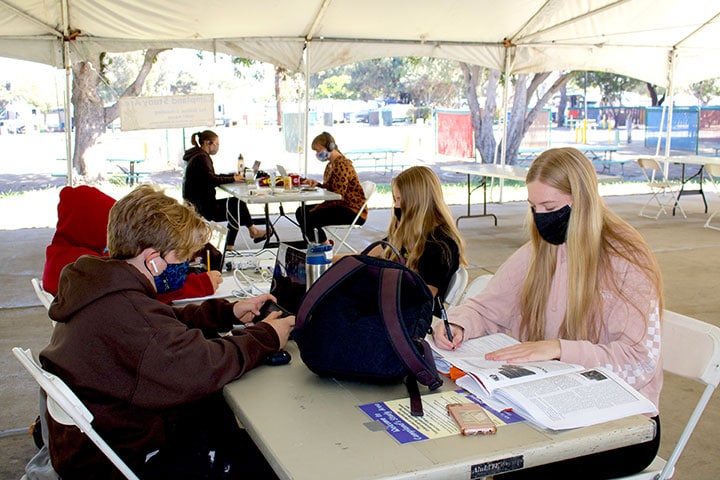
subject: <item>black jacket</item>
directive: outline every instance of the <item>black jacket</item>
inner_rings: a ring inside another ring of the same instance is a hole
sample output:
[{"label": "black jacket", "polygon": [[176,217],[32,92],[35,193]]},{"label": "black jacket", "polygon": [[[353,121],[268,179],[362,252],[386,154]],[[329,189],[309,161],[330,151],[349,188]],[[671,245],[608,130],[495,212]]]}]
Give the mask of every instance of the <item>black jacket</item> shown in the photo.
[{"label": "black jacket", "polygon": [[210,155],[199,147],[193,147],[185,152],[183,159],[186,163],[185,173],[183,180],[182,194],[184,199],[194,205],[198,212],[205,217],[211,216],[214,210],[215,198],[215,188],[222,184],[233,183],[234,179],[232,174],[215,174],[214,167]]}]

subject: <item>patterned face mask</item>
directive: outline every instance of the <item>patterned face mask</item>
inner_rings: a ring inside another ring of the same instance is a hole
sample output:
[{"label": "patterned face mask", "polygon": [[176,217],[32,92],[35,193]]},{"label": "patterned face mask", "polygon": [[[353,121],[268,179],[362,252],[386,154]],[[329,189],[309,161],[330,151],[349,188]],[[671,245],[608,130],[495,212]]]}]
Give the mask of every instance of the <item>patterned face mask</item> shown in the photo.
[{"label": "patterned face mask", "polygon": [[156,287],[159,294],[178,290],[184,286],[189,268],[189,261],[182,263],[174,264],[168,263],[166,269],[159,275],[154,277]]}]

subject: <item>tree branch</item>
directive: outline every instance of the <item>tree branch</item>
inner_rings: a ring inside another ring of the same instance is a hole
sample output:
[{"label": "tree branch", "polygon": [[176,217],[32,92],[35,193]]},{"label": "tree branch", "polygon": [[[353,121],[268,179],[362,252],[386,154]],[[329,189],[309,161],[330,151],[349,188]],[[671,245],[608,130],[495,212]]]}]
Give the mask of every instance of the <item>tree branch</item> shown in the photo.
[{"label": "tree branch", "polygon": [[[143,85],[155,62],[158,55],[168,49],[149,49],[145,52],[144,61],[136,78],[119,97],[133,96],[137,96],[141,93]],[[106,125],[108,125],[118,118],[119,112],[118,102],[116,102],[112,105],[104,108],[104,120]]]},{"label": "tree branch", "polygon": [[[561,75],[545,93],[536,103],[534,107],[529,111],[526,117],[523,131],[526,131],[535,119],[540,111],[556,92],[560,90],[563,86],[567,84],[574,74],[572,71]],[[531,87],[535,80],[534,77]],[[548,78],[546,74],[544,78]],[[537,78],[540,75],[536,75]]]}]

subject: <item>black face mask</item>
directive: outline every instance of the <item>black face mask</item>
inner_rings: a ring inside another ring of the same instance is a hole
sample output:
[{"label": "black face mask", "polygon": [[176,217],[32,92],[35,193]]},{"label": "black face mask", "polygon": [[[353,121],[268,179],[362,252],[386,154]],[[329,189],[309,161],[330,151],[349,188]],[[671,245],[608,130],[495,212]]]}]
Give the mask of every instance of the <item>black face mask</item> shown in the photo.
[{"label": "black face mask", "polygon": [[398,222],[399,221],[401,220],[401,208],[394,207],[396,208],[392,209],[394,210],[394,214]]},{"label": "black face mask", "polygon": [[566,241],[567,232],[571,210],[571,206],[567,205],[562,208],[551,212],[541,213],[536,213],[533,209],[533,219],[539,234],[543,239],[549,243],[556,245],[560,245]]}]

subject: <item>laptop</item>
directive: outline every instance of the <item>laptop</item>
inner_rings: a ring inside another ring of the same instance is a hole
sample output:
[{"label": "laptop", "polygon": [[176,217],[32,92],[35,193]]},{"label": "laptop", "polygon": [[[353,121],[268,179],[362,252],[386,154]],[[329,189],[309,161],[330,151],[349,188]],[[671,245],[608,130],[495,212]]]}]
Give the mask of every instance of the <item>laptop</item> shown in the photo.
[{"label": "laptop", "polygon": [[297,314],[302,298],[306,291],[306,274],[305,270],[306,252],[285,243],[281,243],[278,248],[272,280],[269,293],[275,296],[279,305],[293,314]]},{"label": "laptop", "polygon": [[256,178],[257,174],[260,169],[261,163],[261,162],[257,160],[255,160],[252,168],[254,176],[252,177]]},{"label": "laptop", "polygon": [[[214,269],[222,272],[224,270],[225,262],[225,256],[227,241],[228,231],[227,227],[211,220],[208,224],[211,231],[211,236],[209,243],[219,251],[221,255],[219,265],[214,262],[216,261],[211,261],[213,267],[220,267]],[[207,262],[204,258],[203,262]]]},{"label": "laptop", "polygon": [[286,169],[285,170],[284,166],[277,164],[279,165],[276,165],[277,172],[280,176],[284,178],[288,176]]}]

